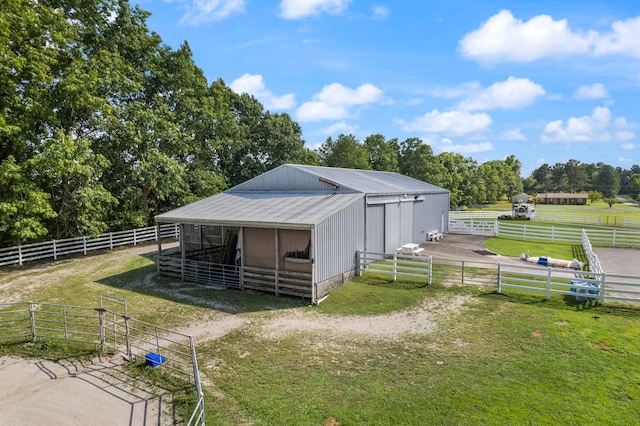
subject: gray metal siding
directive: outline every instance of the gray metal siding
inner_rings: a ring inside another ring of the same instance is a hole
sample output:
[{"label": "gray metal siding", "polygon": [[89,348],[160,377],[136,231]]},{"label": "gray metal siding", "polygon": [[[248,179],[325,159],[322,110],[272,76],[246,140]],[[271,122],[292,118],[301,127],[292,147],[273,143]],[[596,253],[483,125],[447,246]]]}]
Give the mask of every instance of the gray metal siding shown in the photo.
[{"label": "gray metal siding", "polygon": [[385,239],[384,216],[384,207],[383,203],[378,205],[368,205],[366,208],[366,236],[365,240],[366,246],[365,251],[383,253],[385,248],[384,243]]},{"label": "gray metal siding", "polygon": [[416,243],[425,241],[427,232],[437,230],[443,233],[448,233],[449,197],[449,193],[445,194],[433,194],[425,195],[425,201],[414,203],[414,218],[413,235]]},{"label": "gray metal siding", "polygon": [[399,203],[394,203],[390,204],[385,204],[385,216],[384,220],[385,228],[385,242],[384,247],[386,253],[392,253],[397,248],[401,246],[400,213],[400,207]]},{"label": "gray metal siding", "polygon": [[414,213],[413,208],[413,202],[401,202],[400,205],[400,244],[398,247],[402,246],[404,244],[409,243],[420,242],[414,240],[413,229],[414,218],[413,217]]},{"label": "gray metal siding", "polygon": [[355,268],[355,251],[364,249],[364,200],[360,200],[347,206],[320,224],[316,228],[316,271],[315,282],[321,282]]}]

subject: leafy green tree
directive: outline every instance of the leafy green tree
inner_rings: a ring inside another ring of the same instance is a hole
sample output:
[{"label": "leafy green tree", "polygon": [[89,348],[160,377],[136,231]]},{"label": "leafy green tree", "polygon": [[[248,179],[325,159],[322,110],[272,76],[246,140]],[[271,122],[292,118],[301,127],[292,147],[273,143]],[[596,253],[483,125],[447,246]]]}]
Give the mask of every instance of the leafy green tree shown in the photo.
[{"label": "leafy green tree", "polygon": [[30,242],[34,242],[47,235],[48,231],[46,224],[48,220],[55,218],[56,214],[49,203],[50,196],[39,188],[29,177],[28,173],[17,164],[13,156],[9,157],[0,163],[0,242],[10,245],[17,245]]},{"label": "leafy green tree", "polygon": [[609,165],[604,165],[597,170],[592,180],[594,188],[600,191],[605,198],[611,198],[618,194],[620,187],[620,177],[613,167]]},{"label": "leafy green tree", "polygon": [[566,175],[568,183],[567,185],[568,191],[574,193],[579,192],[585,188],[587,184],[589,179],[585,169],[585,165],[581,164],[578,160],[572,159],[565,164],[564,169],[564,174]]},{"label": "leafy green tree", "polygon": [[627,188],[627,192],[632,199],[636,201],[640,201],[640,173],[630,175],[628,186]]},{"label": "leafy green tree", "polygon": [[611,208],[613,204],[615,204],[617,202],[616,198],[612,197],[605,197],[604,200],[609,206]]},{"label": "leafy green tree", "polygon": [[531,177],[535,180],[536,184],[533,190],[537,192],[551,192],[555,190],[553,183],[553,172],[552,167],[545,163],[533,171]]},{"label": "leafy green tree", "polygon": [[398,157],[398,143],[397,138],[387,142],[382,134],[374,134],[367,136],[364,140],[364,145],[366,148],[368,153],[369,163],[373,170],[382,171],[399,172]]},{"label": "leafy green tree", "polygon": [[398,149],[398,167],[401,174],[436,185],[439,185],[431,179],[433,174],[430,170],[433,165],[435,156],[434,155],[432,149],[429,145],[423,143],[421,139],[417,138],[408,138],[399,144]]},{"label": "leafy green tree", "polygon": [[588,198],[591,204],[592,204],[597,201],[602,199],[603,197],[602,192],[592,190],[588,192]]},{"label": "leafy green tree", "polygon": [[353,135],[348,135],[340,134],[335,141],[330,137],[324,142],[319,149],[319,155],[321,159],[321,164],[325,166],[346,168],[363,169],[371,169],[368,159],[368,155],[366,147],[357,141]]},{"label": "leafy green tree", "polygon": [[108,161],[102,156],[91,151],[90,141],[65,135],[62,131],[57,131],[53,136],[45,141],[42,152],[35,156],[32,161],[32,172],[35,181],[39,182],[42,187],[48,187],[51,204],[56,214],[50,229],[56,239],[79,235],[94,236],[107,230],[107,214],[109,205],[118,203],[116,199],[101,185],[100,178],[103,169],[108,166]]}]

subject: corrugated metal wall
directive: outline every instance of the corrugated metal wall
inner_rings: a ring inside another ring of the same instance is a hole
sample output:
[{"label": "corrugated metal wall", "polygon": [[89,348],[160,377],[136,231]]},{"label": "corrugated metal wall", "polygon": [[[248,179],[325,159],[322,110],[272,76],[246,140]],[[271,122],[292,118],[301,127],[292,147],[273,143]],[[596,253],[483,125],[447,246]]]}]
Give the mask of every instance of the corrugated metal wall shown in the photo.
[{"label": "corrugated metal wall", "polygon": [[357,250],[364,250],[364,196],[363,198],[347,206],[320,224],[316,228],[316,257],[315,261],[316,269],[315,282],[321,282],[355,268],[355,256]]},{"label": "corrugated metal wall", "polygon": [[379,253],[384,252],[385,246],[385,234],[384,227],[385,223],[384,220],[385,216],[384,211],[384,204],[379,204],[375,205],[367,205],[366,220],[366,251]]},{"label": "corrugated metal wall", "polygon": [[401,236],[400,223],[401,219],[400,208],[400,203],[390,203],[385,205],[384,233],[385,243],[384,248],[385,253],[393,253],[395,249],[401,246]]},{"label": "corrugated metal wall", "polygon": [[438,230],[442,233],[448,233],[449,197],[449,193],[444,193],[440,194],[424,194],[424,201],[413,203],[414,216],[413,235],[415,242],[421,242],[425,241],[427,232],[434,230]]}]

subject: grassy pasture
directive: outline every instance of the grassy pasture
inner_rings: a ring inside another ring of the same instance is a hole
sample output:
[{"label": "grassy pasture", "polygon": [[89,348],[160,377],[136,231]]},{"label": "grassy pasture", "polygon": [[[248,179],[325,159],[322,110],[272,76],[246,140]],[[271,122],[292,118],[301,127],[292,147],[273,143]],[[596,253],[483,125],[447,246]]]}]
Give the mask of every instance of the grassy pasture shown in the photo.
[{"label": "grassy pasture", "polygon": [[[358,278],[338,288],[318,307],[307,306],[295,299],[279,299],[267,295],[213,290],[156,277],[152,254],[129,254],[123,249],[101,255],[62,262],[56,265],[2,269],[0,276],[1,299],[34,300],[88,306],[96,304],[99,293],[127,299],[131,317],[177,329],[206,321],[247,320],[216,340],[198,339],[197,350],[205,388],[207,423],[219,425],[321,425],[333,418],[343,425],[403,425],[606,424],[634,424],[640,415],[640,307],[624,305],[584,306],[567,297],[553,296],[549,302],[538,295],[515,291],[496,294],[489,289],[403,281],[395,284],[383,278]],[[369,321],[372,328],[401,317],[396,334],[385,335],[363,332],[338,332],[333,328],[296,328],[280,333],[267,333],[268,325],[293,316],[333,324]],[[419,319],[426,309],[433,327],[418,334],[403,326]],[[0,353],[29,353],[28,345],[7,345],[0,342]],[[52,348],[40,347],[30,355],[43,356]],[[551,257],[558,245],[541,247]],[[57,356],[71,356],[68,349]],[[568,257],[561,250],[556,257]]]}]

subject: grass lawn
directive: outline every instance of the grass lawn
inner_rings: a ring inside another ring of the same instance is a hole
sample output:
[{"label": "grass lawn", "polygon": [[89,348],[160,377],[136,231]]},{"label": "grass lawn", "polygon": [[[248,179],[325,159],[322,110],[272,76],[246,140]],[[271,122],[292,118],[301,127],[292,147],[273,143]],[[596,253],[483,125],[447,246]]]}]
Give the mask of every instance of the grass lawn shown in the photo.
[{"label": "grass lawn", "polygon": [[[405,282],[396,284],[377,278],[352,280],[337,289],[319,307],[306,306],[296,299],[277,299],[268,295],[212,290],[155,277],[152,255],[124,257],[115,252],[49,267],[5,269],[0,277],[4,296],[76,305],[94,305],[100,293],[128,299],[131,317],[176,328],[208,320],[219,321],[238,316],[247,320],[216,340],[198,339],[197,353],[205,390],[206,420],[209,425],[322,425],[333,417],[342,425],[385,425],[624,424],[635,424],[640,415],[640,307],[627,305],[582,306],[572,299],[554,295],[549,302],[534,294],[508,290],[500,295],[484,288]],[[395,334],[383,335],[366,332],[339,332],[337,328],[299,328],[273,334],[265,332],[267,326],[287,318],[303,317],[330,324],[370,321],[372,329],[393,317],[402,319]],[[404,325],[417,321],[427,305],[433,326],[422,332],[408,332]],[[542,248],[548,256],[566,258],[565,252],[551,252],[555,246]],[[0,342],[0,354],[21,352]]]},{"label": "grass lawn", "polygon": [[529,252],[530,256],[544,256],[559,259],[571,260],[576,259],[582,262],[586,263],[587,261],[582,244],[570,244],[554,243],[552,244],[543,242],[514,240],[510,239],[495,237],[491,237],[485,241],[484,246],[496,253],[507,256],[518,257],[523,253]]}]

